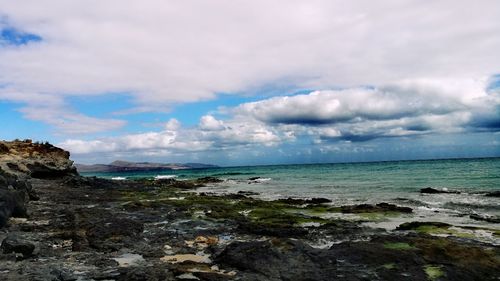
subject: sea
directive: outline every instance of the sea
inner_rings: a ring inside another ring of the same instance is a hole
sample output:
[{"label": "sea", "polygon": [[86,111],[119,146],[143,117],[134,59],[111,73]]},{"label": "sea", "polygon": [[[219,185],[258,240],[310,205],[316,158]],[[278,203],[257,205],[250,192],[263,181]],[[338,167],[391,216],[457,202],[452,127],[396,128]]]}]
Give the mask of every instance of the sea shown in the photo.
[{"label": "sea", "polygon": [[[500,197],[485,197],[485,193],[500,190],[500,158],[478,158],[476,159],[459,159],[349,163],[280,165],[225,167],[154,172],[88,173],[81,173],[85,176],[97,176],[116,180],[146,178],[174,178],[178,180],[186,180],[209,176],[220,178],[223,182],[200,188],[197,192],[234,193],[240,191],[250,191],[258,193],[257,197],[267,200],[292,197],[301,198],[310,198],[319,197],[331,199],[332,205],[373,204],[385,202],[413,208],[414,212],[410,217],[399,217],[379,222],[376,226],[390,229],[407,220],[438,221],[464,226],[477,226],[500,229],[500,224],[472,219],[470,215],[475,214],[483,217],[500,218]],[[458,194],[421,194],[420,190],[427,187],[448,191],[458,191]]]}]

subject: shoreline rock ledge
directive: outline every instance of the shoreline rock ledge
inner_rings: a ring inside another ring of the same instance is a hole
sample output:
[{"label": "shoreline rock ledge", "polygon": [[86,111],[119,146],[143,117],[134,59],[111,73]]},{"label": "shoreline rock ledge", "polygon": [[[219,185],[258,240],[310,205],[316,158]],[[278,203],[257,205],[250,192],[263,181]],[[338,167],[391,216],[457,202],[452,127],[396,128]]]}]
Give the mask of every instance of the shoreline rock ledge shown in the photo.
[{"label": "shoreline rock ledge", "polygon": [[16,140],[12,141],[0,141],[0,228],[4,226],[10,217],[20,217],[24,218],[28,216],[25,203],[30,200],[38,200],[38,196],[32,187],[30,179],[35,178],[47,179],[63,177],[69,175],[73,176],[77,174],[69,153],[48,143],[40,143],[29,140]]}]

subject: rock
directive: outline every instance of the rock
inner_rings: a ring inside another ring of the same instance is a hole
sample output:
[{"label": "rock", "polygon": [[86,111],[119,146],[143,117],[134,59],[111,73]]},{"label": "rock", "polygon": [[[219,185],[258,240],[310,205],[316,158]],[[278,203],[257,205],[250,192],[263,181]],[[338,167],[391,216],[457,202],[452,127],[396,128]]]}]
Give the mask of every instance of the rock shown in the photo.
[{"label": "rock", "polygon": [[167,274],[165,269],[161,267],[156,267],[150,266],[148,267],[129,267],[120,269],[120,274],[117,278],[113,278],[114,280],[121,281],[148,281],[169,280],[174,280],[170,278],[167,278]]},{"label": "rock", "polygon": [[142,255],[126,253],[127,254],[123,254],[118,257],[114,258],[113,259],[118,263],[119,267],[123,267],[136,266],[141,263],[145,261]]},{"label": "rock", "polygon": [[420,193],[427,194],[460,194],[460,192],[459,191],[455,191],[441,190],[436,189],[434,188],[428,187],[420,190]]},{"label": "rock", "polygon": [[[11,142],[5,141],[1,141],[3,153],[0,153],[0,169],[2,169],[7,173],[19,176],[27,176],[37,178],[56,178],[68,175],[76,175],[76,169],[73,165],[73,161],[69,160],[70,153],[47,143],[34,143],[30,140],[20,141],[16,140]],[[9,148],[6,151],[5,147]]]},{"label": "rock", "polygon": [[438,222],[427,222],[413,221],[415,222],[410,222],[404,223],[400,225],[395,229],[398,230],[415,230],[420,227],[423,226],[431,226],[440,228],[445,227],[445,228],[453,226],[451,225],[446,223]]},{"label": "rock", "polygon": [[56,279],[54,280],[63,281],[73,281],[78,280],[78,277],[75,276],[64,269],[54,269],[49,273]]},{"label": "rock", "polygon": [[307,199],[295,198],[289,198],[291,197],[284,199],[279,199],[275,201],[287,204],[294,205],[319,204],[329,203],[333,202],[329,199],[323,198],[311,198]]},{"label": "rock", "polygon": [[486,193],[485,196],[492,197],[500,197],[500,190],[496,191],[494,191]]},{"label": "rock", "polygon": [[327,250],[316,249],[309,246],[300,241],[287,239],[281,240],[275,239],[267,241],[234,242],[230,244],[216,257],[215,261],[219,264],[228,267],[234,268],[242,272],[251,273],[245,280],[331,280],[335,273],[336,257],[329,254]]},{"label": "rock", "polygon": [[180,254],[176,255],[168,255],[161,258],[160,260],[167,263],[174,263],[172,264],[179,263],[189,262],[200,263],[211,263],[209,256],[205,255],[185,254]]},{"label": "rock", "polygon": [[[402,274],[411,280],[420,280],[424,281],[435,280],[495,280],[499,273],[497,255],[499,254],[498,249],[461,240],[455,240],[446,238],[412,234],[403,236],[386,235],[373,237],[370,241],[354,242],[347,242],[333,245],[330,249],[333,255],[344,262],[338,264],[338,269],[351,268],[347,276],[352,277],[345,280],[402,280]],[[430,278],[428,268],[430,264],[439,269],[444,278]],[[367,277],[359,278],[361,274]]]},{"label": "rock", "polygon": [[0,228],[5,226],[8,220],[11,216],[16,217],[27,217],[27,212],[24,201],[22,197],[19,192],[10,190],[0,189]]},{"label": "rock", "polygon": [[32,256],[33,252],[35,249],[35,245],[32,243],[28,241],[21,239],[18,238],[14,236],[9,236],[3,240],[1,246],[0,246],[5,254],[12,253],[19,253],[23,255],[23,258],[27,258],[31,256]]},{"label": "rock", "polygon": [[92,224],[87,230],[87,238],[89,245],[93,248],[101,250],[117,250],[121,248],[124,242],[128,242],[129,238],[132,240],[142,233],[144,229],[142,223],[128,218],[124,218],[108,217],[109,218],[102,219],[92,223]]},{"label": "rock", "polygon": [[248,191],[239,191],[236,193],[240,195],[251,196],[255,196],[260,194],[258,192]]},{"label": "rock", "polygon": [[110,189],[112,188],[116,188],[120,186],[120,182],[101,178],[93,177],[71,176],[69,177],[68,177],[63,181],[62,185],[73,188],[106,188]]},{"label": "rock", "polygon": [[242,199],[246,199],[250,198],[245,195],[236,193],[231,193],[229,194],[225,194],[224,197],[228,199],[240,200]]},{"label": "rock", "polygon": [[10,150],[5,144],[1,143],[0,144],[0,154],[7,154],[9,151]]},{"label": "rock", "polygon": [[388,203],[378,203],[380,204],[372,205],[368,204],[352,205],[341,206],[341,211],[344,213],[365,213],[386,212],[395,212],[408,213],[412,213],[412,209],[408,207],[403,207]]},{"label": "rock", "polygon": [[491,216],[479,214],[471,214],[469,217],[472,219],[480,221],[484,221],[492,223],[500,223],[500,217],[496,216]]},{"label": "rock", "polygon": [[206,177],[199,178],[195,181],[199,184],[215,183],[219,183],[224,181],[215,177],[208,176]]}]

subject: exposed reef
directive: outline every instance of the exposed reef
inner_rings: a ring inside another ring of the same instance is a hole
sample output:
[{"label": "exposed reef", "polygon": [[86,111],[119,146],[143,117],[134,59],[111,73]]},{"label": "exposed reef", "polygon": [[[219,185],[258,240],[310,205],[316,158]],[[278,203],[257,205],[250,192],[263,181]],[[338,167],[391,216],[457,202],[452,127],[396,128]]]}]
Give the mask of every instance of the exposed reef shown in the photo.
[{"label": "exposed reef", "polygon": [[[500,235],[495,229],[461,228],[450,224],[435,222],[416,222],[403,223],[394,231],[369,227],[365,224],[375,213],[378,219],[385,216],[397,217],[414,215],[411,208],[386,203],[333,206],[330,200],[322,198],[289,198],[271,201],[256,199],[253,192],[241,192],[234,194],[197,193],[196,188],[217,183],[221,180],[211,177],[182,181],[173,179],[112,181],[104,179],[78,176],[71,165],[68,154],[47,146],[47,158],[40,154],[36,157],[40,170],[57,172],[41,177],[25,164],[15,171],[9,168],[0,174],[0,212],[8,213],[0,230],[0,280],[404,280],[498,280],[500,276],[500,250],[497,245],[480,240],[474,234],[487,232],[494,236]],[[40,145],[26,142],[15,146],[28,151]],[[13,153],[12,146],[4,144],[0,148],[4,156]],[[20,157],[16,163],[29,163],[35,159]]]}]

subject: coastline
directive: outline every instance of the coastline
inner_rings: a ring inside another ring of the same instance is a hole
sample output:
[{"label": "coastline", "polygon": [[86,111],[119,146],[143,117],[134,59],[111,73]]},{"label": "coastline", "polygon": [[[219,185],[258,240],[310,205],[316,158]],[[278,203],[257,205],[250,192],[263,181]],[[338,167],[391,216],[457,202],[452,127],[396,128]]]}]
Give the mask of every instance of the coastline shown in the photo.
[{"label": "coastline", "polygon": [[[35,280],[52,276],[55,272],[67,280],[173,280],[187,278],[197,280],[331,280],[333,275],[340,280],[393,280],[402,276],[411,276],[412,280],[495,280],[499,275],[498,247],[475,240],[470,235],[458,233],[451,225],[433,223],[407,224],[392,232],[364,226],[360,223],[337,218],[323,219],[321,213],[364,214],[368,221],[379,216],[407,214],[412,211],[389,204],[327,207],[327,200],[292,199],[267,201],[252,198],[253,192],[221,195],[192,193],[197,187],[219,181],[214,178],[204,178],[188,182],[171,179],[159,180],[115,181],[75,176],[69,178],[48,180],[32,179],[33,188],[40,192],[40,200],[30,203],[30,217],[26,219],[11,219],[0,238],[15,237],[35,246],[34,252],[25,257],[19,253],[2,255],[3,264],[0,270],[5,280],[24,280],[26,275]],[[450,237],[439,237],[431,234],[443,235],[449,232]]]},{"label": "coastline", "polygon": [[[170,178],[123,180],[111,180],[94,177],[82,177],[74,171],[68,153],[49,145],[23,142],[8,145],[1,154],[2,174],[0,201],[8,204],[1,205],[6,224],[0,230],[0,279],[6,280],[254,280],[497,280],[500,276],[500,247],[480,235],[500,236],[500,231],[486,227],[460,227],[452,224],[416,218],[413,208],[385,202],[363,202],[347,205],[336,204],[327,198],[281,198],[270,200],[259,199],[259,194],[248,189],[236,192],[214,193],[203,191],[206,187],[222,184],[222,180],[214,176],[185,180]],[[401,217],[409,219],[388,230],[378,227],[377,223]],[[446,195],[454,191],[426,190],[428,196]],[[349,220],[353,215],[361,220]]]}]

